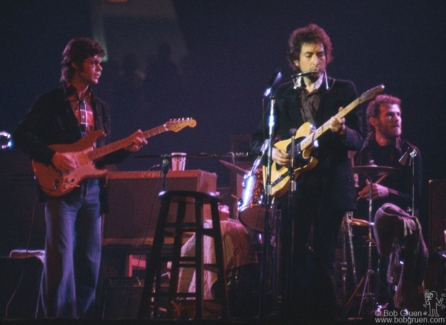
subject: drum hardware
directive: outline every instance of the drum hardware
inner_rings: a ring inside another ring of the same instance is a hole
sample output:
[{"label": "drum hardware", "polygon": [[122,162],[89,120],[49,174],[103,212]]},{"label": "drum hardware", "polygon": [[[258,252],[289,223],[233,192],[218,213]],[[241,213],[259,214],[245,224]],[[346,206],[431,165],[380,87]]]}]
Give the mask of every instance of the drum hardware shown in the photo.
[{"label": "drum hardware", "polygon": [[347,309],[347,299],[346,301],[347,293],[347,273],[348,269],[347,256],[347,235],[348,239],[350,251],[350,255],[354,285],[356,286],[358,285],[356,269],[356,265],[354,253],[353,239],[352,228],[353,223],[352,222],[353,218],[352,217],[353,213],[350,211],[345,213],[341,227],[342,239],[342,251],[343,259],[340,264],[341,268],[342,286],[342,315],[343,319],[346,319]]},{"label": "drum hardware", "polygon": [[380,179],[377,181],[375,181],[375,183],[379,183],[386,176],[392,173],[396,172],[397,169],[393,167],[385,166],[372,165],[374,164],[370,165],[360,166],[353,166],[353,172],[357,174],[359,174],[366,178],[372,178],[380,175]]},{"label": "drum hardware", "polygon": [[238,200],[237,209],[239,213],[238,219],[245,226],[257,232],[263,233],[264,229],[264,224],[265,206],[264,202],[265,198],[264,193],[264,187],[262,169],[263,168],[259,167],[268,144],[268,141],[265,141],[260,150],[261,154],[256,158],[250,171],[247,171],[235,165],[223,160],[219,160],[222,164],[238,174],[243,176],[243,191],[242,198],[237,198]]},{"label": "drum hardware", "polygon": [[[368,226],[368,253],[367,270],[352,294],[346,305],[347,311],[353,299],[362,286],[363,286],[359,311],[358,312],[358,318],[360,318],[364,306],[369,308],[365,311],[365,315],[370,317],[376,308],[376,300],[379,283],[379,275],[372,270],[372,248],[374,241],[372,237],[372,228],[374,224],[372,217],[373,191],[373,178],[379,177],[379,179],[374,182],[379,183],[386,177],[397,170],[396,168],[385,166],[378,166],[373,164],[373,161],[370,161],[370,165],[360,166],[353,166],[353,172],[363,176],[369,181],[369,187],[368,222],[361,219],[355,219],[355,222],[359,225]],[[375,276],[375,293],[372,292],[371,276]]]},{"label": "drum hardware", "polygon": [[238,166],[223,160],[219,160],[219,162],[223,164],[226,167],[232,171],[240,175],[246,175],[249,171],[242,168]]},{"label": "drum hardware", "polygon": [[354,218],[348,218],[347,222],[351,225],[354,226],[369,227],[373,227],[374,223],[372,221],[372,223],[368,221],[362,219]]},{"label": "drum hardware", "polygon": [[263,233],[264,227],[264,216],[265,212],[264,201],[264,191],[262,175],[262,169],[258,167],[258,169],[244,176],[243,185],[243,195],[238,204],[239,218],[241,223],[255,231]]}]

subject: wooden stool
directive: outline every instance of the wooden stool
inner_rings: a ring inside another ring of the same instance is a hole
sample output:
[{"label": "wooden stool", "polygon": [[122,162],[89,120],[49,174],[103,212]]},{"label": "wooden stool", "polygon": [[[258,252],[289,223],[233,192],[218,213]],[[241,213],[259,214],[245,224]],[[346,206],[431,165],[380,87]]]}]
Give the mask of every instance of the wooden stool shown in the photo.
[{"label": "wooden stool", "polygon": [[[218,309],[222,319],[227,319],[229,315],[224,265],[223,250],[218,205],[220,199],[216,194],[190,191],[169,191],[158,194],[161,200],[160,212],[155,232],[152,250],[146,266],[146,276],[139,308],[138,319],[150,318],[155,319],[159,317],[160,312],[164,311],[168,316],[175,309],[174,305],[183,302],[187,304],[194,303],[195,314],[191,318],[202,319],[204,306],[208,309],[214,310]],[[179,268],[195,268],[196,280],[196,292],[178,292]],[[214,287],[220,295],[214,300],[203,300],[203,278],[205,270],[218,273],[218,279]],[[203,264],[203,235],[214,237],[214,241],[216,264]],[[195,256],[181,256],[181,249],[185,236],[195,232]],[[167,262],[171,262],[170,276],[168,282],[168,290],[161,290],[161,273]],[[211,204],[212,228],[203,228],[203,210],[204,204]],[[187,203],[193,203],[195,210],[195,222],[185,222],[186,208]],[[171,202],[179,203],[175,222],[168,222],[168,215]],[[173,237],[173,248],[170,253],[163,255],[163,245],[167,237]]]}]

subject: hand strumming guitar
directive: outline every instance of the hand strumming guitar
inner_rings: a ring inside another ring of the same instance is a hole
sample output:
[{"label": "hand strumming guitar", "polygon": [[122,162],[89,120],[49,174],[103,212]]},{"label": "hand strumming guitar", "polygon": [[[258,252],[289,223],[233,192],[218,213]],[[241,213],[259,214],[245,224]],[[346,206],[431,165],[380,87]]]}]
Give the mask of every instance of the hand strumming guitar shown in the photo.
[{"label": "hand strumming guitar", "polygon": [[278,148],[274,147],[273,146],[272,153],[272,157],[273,161],[282,166],[289,166],[290,162],[290,154]]},{"label": "hand strumming guitar", "polygon": [[52,158],[51,162],[56,169],[64,173],[68,173],[75,169],[77,166],[77,161],[71,152],[60,152],[56,151]]}]

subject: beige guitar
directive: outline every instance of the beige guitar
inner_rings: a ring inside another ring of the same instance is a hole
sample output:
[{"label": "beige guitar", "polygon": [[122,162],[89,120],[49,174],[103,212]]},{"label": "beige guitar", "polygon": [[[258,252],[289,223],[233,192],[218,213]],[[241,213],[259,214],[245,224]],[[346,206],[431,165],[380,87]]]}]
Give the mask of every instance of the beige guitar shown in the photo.
[{"label": "beige guitar", "polygon": [[[295,160],[299,165],[291,171],[289,166],[282,166],[272,161],[271,170],[271,195],[274,197],[281,197],[288,191],[291,173],[296,180],[303,172],[309,171],[317,165],[317,159],[311,156],[311,153],[315,147],[315,141],[324,133],[329,130],[330,122],[328,121],[314,131],[312,124],[305,122],[297,131],[295,137]],[[373,99],[384,90],[384,85],[380,85],[365,92],[337,114],[334,116],[338,118],[343,118],[355,108],[366,101]],[[287,139],[274,144],[274,147],[290,153],[291,139]],[[263,176],[266,180],[267,167],[263,165]]]},{"label": "beige guitar", "polygon": [[[63,144],[49,145],[52,149],[62,152],[71,152],[77,161],[77,167],[69,173],[63,173],[54,167],[52,164],[48,165],[33,160],[32,163],[33,170],[38,182],[45,194],[51,197],[60,197],[72,191],[74,188],[79,187],[80,182],[89,178],[100,178],[105,176],[109,172],[105,169],[98,169],[94,166],[96,161],[111,153],[127,147],[132,144],[130,136],[99,148],[93,147],[96,140],[104,135],[103,131],[98,130],[90,133],[78,141],[72,144]],[[164,132],[169,131],[177,132],[188,126],[191,127],[196,127],[196,121],[190,118],[182,119],[173,119],[160,126],[144,131],[143,134],[145,138],[149,138]]]}]

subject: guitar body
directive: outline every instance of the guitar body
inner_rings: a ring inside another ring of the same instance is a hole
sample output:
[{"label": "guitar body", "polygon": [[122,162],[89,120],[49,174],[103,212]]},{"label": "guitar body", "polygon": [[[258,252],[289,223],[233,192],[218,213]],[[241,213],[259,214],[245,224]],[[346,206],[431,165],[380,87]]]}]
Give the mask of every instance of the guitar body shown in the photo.
[{"label": "guitar body", "polygon": [[94,150],[94,144],[98,138],[103,136],[103,131],[98,130],[90,133],[75,143],[67,145],[64,144],[50,145],[51,148],[60,152],[71,152],[77,162],[77,168],[68,173],[63,173],[56,169],[52,164],[48,165],[32,160],[32,164],[33,170],[40,185],[44,193],[52,197],[60,197],[66,195],[79,185],[84,180],[90,178],[100,178],[106,176],[108,170],[101,170],[96,168],[93,159],[92,161],[88,154]]},{"label": "guitar body", "polygon": [[[100,129],[92,132],[73,144],[62,144],[50,145],[51,148],[59,152],[70,153],[78,165],[70,173],[63,173],[55,168],[52,164],[46,165],[32,160],[32,166],[37,180],[44,193],[51,197],[60,197],[71,192],[74,188],[79,187],[80,182],[89,178],[100,178],[106,176],[109,171],[97,169],[94,162],[111,153],[128,147],[133,144],[131,136],[98,148],[94,146],[97,139],[105,135]],[[144,131],[142,137],[147,138],[169,131],[177,132],[188,126],[191,127],[196,127],[196,120],[189,118],[184,118],[180,119],[171,119],[164,124],[154,128]]]},{"label": "guitar body", "polygon": [[[271,168],[271,195],[274,197],[281,197],[288,191],[291,178],[289,166],[282,166],[273,161]],[[296,152],[293,174],[293,178],[296,179],[304,172],[309,171],[317,165],[317,159],[310,155],[315,146],[311,146],[300,152]],[[313,128],[311,124],[307,122],[302,125],[297,131],[295,137],[295,143],[298,144],[300,140],[308,136],[312,132]],[[291,139],[287,139],[278,142],[274,144],[274,147],[286,152],[290,153],[291,149]],[[263,174],[265,180],[266,178],[267,167],[263,166]]]}]

